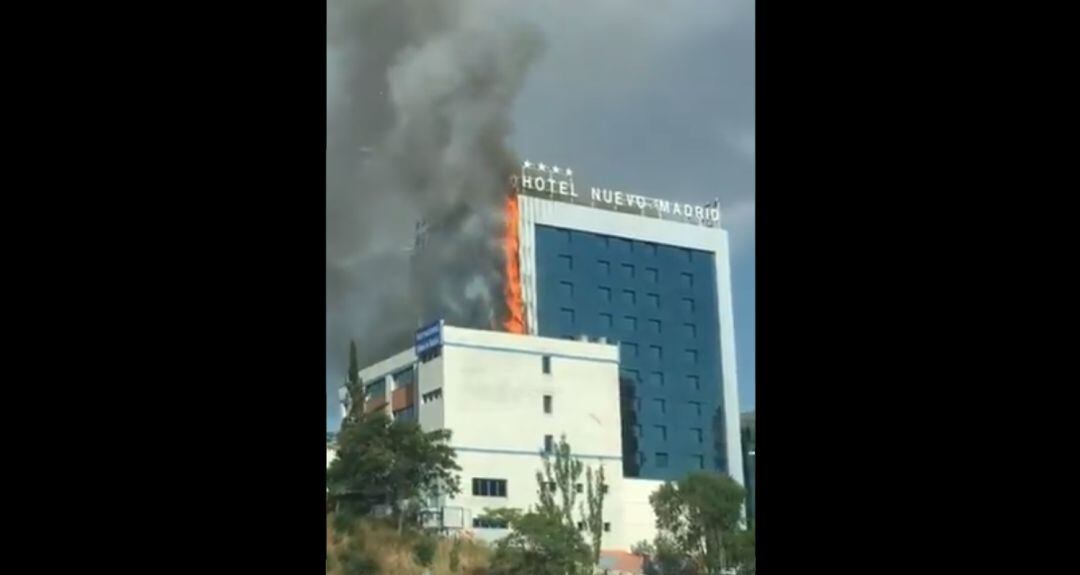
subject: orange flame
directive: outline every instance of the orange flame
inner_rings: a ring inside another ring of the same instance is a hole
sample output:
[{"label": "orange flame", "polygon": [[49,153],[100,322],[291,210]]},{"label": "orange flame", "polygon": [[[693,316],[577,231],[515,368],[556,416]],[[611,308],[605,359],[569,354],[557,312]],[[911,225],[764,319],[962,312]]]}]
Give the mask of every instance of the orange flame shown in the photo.
[{"label": "orange flame", "polygon": [[507,198],[504,210],[504,231],[502,242],[505,258],[505,272],[506,280],[504,293],[507,310],[507,319],[502,323],[505,330],[511,333],[522,334],[526,333],[519,261],[519,208],[516,194],[511,193]]}]

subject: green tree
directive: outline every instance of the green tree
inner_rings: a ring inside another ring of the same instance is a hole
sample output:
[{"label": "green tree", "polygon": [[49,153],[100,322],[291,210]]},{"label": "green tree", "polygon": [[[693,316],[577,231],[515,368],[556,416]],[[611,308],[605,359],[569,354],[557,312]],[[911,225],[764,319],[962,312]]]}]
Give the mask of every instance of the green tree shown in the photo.
[{"label": "green tree", "polygon": [[599,562],[601,549],[604,523],[603,518],[603,504],[608,487],[604,473],[604,467],[600,465],[595,475],[590,467],[586,469],[586,502],[582,506],[581,514],[591,537],[593,563]]},{"label": "green tree", "polygon": [[[536,473],[539,488],[540,510],[545,512],[560,513],[567,524],[573,527],[575,523],[572,516],[577,493],[576,486],[581,477],[584,467],[581,461],[572,457],[571,448],[563,435],[555,448],[553,454],[545,453],[543,457],[543,470]],[[561,493],[561,501],[557,503],[555,499],[555,492]]]},{"label": "green tree", "polygon": [[744,530],[740,530],[735,533],[733,537],[728,538],[729,545],[728,550],[728,555],[732,564],[737,566],[737,571],[738,575],[754,575],[756,572],[756,542],[755,529],[752,528]]},{"label": "green tree", "polygon": [[430,499],[440,494],[453,496],[460,492],[456,454],[449,444],[450,430],[424,432],[415,422],[393,421],[383,412],[365,413],[365,384],[360,380],[354,344],[350,343],[350,363],[346,387],[348,395],[347,410],[339,431],[337,457],[326,472],[330,496],[338,513],[351,516],[368,514],[379,504],[389,505],[397,519],[399,533],[403,531],[406,513],[410,507],[419,507],[423,499]]},{"label": "green tree", "polygon": [[527,513],[511,512],[503,515],[512,518],[511,533],[496,543],[491,563],[491,575],[576,575],[588,573],[590,550],[577,529],[565,522],[562,514],[549,511],[535,510]]},{"label": "green tree", "polygon": [[667,482],[650,496],[660,532],[657,543],[657,551],[659,556],[661,539],[665,544],[669,542],[681,555],[687,559],[695,572],[710,575],[718,574],[736,564],[730,556],[738,541],[733,538],[739,533],[745,490],[727,475],[702,472],[695,472],[675,483]]}]

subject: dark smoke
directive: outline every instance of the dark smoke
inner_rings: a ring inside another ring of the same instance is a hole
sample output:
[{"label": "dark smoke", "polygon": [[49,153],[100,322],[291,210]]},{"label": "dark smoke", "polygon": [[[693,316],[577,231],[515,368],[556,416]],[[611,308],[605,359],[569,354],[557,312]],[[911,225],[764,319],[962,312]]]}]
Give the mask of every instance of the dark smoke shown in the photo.
[{"label": "dark smoke", "polygon": [[[336,388],[344,376],[349,339],[356,339],[361,365],[382,358],[409,345],[419,322],[442,318],[458,326],[489,327],[501,320],[502,266],[499,240],[505,183],[517,160],[507,145],[511,107],[528,69],[543,45],[536,29],[500,19],[494,11],[498,3],[485,0],[328,0],[327,221],[327,384],[332,414]],[[414,251],[416,224],[420,219],[429,223],[428,242]]]}]

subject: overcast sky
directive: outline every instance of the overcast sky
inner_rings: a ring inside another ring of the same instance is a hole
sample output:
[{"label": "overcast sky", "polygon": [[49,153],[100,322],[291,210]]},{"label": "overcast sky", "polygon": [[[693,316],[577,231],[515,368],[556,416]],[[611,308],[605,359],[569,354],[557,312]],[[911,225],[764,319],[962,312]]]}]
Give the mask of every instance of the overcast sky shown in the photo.
[{"label": "overcast sky", "polygon": [[[584,183],[671,200],[700,203],[716,198],[721,200],[723,227],[731,233],[737,358],[741,410],[753,410],[755,403],[754,158],[754,0],[468,0],[472,15],[499,26],[517,19],[534,22],[542,31],[547,48],[527,73],[525,84],[514,105],[511,147],[523,158],[573,168]],[[327,46],[327,104],[331,109],[342,95],[340,58]],[[335,400],[329,390],[338,384],[328,373],[328,429],[336,426]],[[400,223],[411,230],[412,221]]]},{"label": "overcast sky", "polygon": [[517,16],[535,22],[544,30],[548,48],[531,71],[515,107],[513,146],[524,158],[573,168],[588,183],[666,199],[702,202],[719,196],[723,212],[723,226],[731,234],[737,357],[741,409],[746,412],[755,406],[755,245],[754,0],[670,0],[666,1],[596,0],[575,3],[568,0],[544,0],[533,2],[510,2]]}]

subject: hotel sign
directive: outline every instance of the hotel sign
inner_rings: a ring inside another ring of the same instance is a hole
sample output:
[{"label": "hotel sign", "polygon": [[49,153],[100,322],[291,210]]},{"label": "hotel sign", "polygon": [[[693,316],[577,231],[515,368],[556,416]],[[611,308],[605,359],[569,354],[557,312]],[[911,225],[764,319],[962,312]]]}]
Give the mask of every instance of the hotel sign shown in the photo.
[{"label": "hotel sign", "polygon": [[415,352],[418,356],[422,355],[431,350],[436,349],[442,346],[442,332],[443,320],[438,321],[420,329],[416,332],[415,339]]},{"label": "hotel sign", "polygon": [[512,182],[521,194],[610,210],[709,226],[718,226],[720,218],[719,202],[715,201],[702,205],[674,202],[606,188],[591,187],[587,190],[579,189],[575,184],[572,170],[524,161],[519,174],[512,177]]}]

